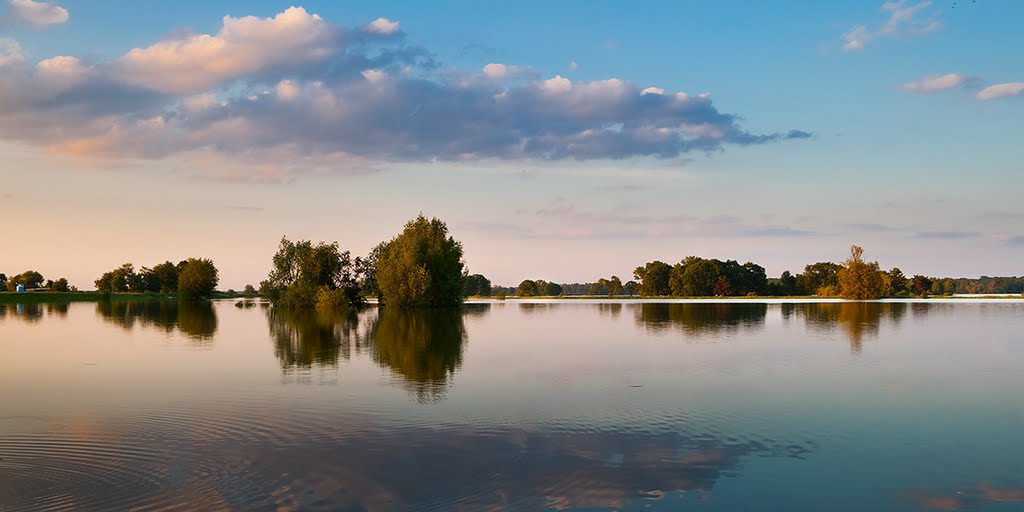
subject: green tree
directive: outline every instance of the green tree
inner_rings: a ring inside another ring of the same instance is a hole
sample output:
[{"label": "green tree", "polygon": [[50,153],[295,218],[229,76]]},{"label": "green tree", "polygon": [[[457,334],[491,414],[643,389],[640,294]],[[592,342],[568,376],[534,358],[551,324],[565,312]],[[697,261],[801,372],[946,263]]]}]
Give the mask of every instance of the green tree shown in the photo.
[{"label": "green tree", "polygon": [[536,282],[532,280],[526,280],[522,281],[517,288],[516,291],[517,296],[522,297],[533,297],[539,295],[539,291]]},{"label": "green tree", "polygon": [[69,283],[67,279],[62,277],[55,281],[53,281],[49,287],[52,291],[61,292],[66,292],[70,291]]},{"label": "green tree", "polygon": [[680,280],[681,287],[679,295],[693,297],[716,295],[720,293],[727,294],[732,290],[727,278],[718,264],[715,260],[700,259],[684,266],[684,270]]},{"label": "green tree", "polygon": [[154,266],[151,271],[149,287],[151,291],[162,293],[176,293],[178,290],[178,278],[179,268],[173,263],[169,261],[164,262]]},{"label": "green tree", "polygon": [[656,296],[666,296],[671,294],[671,290],[669,284],[669,280],[672,266],[660,261],[647,262],[643,267],[637,267],[634,271],[634,277],[640,281],[639,290],[640,295],[645,297]]},{"label": "green tree", "polygon": [[254,295],[258,292],[257,291],[251,284],[246,284],[243,290],[243,294],[248,295]]},{"label": "green tree", "polygon": [[851,247],[851,256],[845,263],[844,268],[838,272],[838,280],[841,298],[855,300],[865,300],[878,299],[883,295],[884,281],[877,262],[865,262],[862,257],[864,252],[861,247],[855,245]]},{"label": "green tree", "polygon": [[2,290],[6,289],[6,286],[8,279],[6,275],[2,273],[0,273],[0,290]]},{"label": "green tree", "polygon": [[484,276],[479,274],[474,274],[467,276],[466,281],[464,295],[467,296],[491,296],[491,281]]},{"label": "green tree", "polygon": [[124,293],[129,291],[130,284],[135,280],[135,275],[134,266],[130,263],[125,263],[119,267],[105,273],[98,279],[94,282],[98,291],[104,293]]},{"label": "green tree", "polygon": [[189,258],[178,276],[178,298],[183,301],[196,301],[210,298],[219,281],[218,271],[211,260],[205,259]]},{"label": "green tree", "polygon": [[609,290],[608,295],[610,297],[620,294],[623,288],[623,285],[619,277],[613,275],[608,281],[607,285]]},{"label": "green tree", "polygon": [[803,273],[796,275],[796,281],[798,294],[805,295],[819,295],[821,291],[830,288],[838,287],[838,273],[842,266],[831,262],[817,262],[817,263],[806,265]]},{"label": "green tree", "polygon": [[639,287],[639,285],[636,281],[630,280],[623,285],[623,290],[626,295],[631,297],[637,294]]},{"label": "green tree", "polygon": [[341,251],[337,242],[329,244],[322,242],[314,246],[310,240],[293,242],[283,236],[277,253],[272,258],[273,267],[266,280],[261,283],[260,290],[273,304],[289,308],[335,307],[340,304],[357,305],[362,303],[355,272],[355,265],[348,251]]},{"label": "green tree", "polygon": [[430,307],[451,307],[463,303],[466,276],[462,244],[449,235],[446,224],[437,218],[428,219],[421,214],[417,218],[408,222],[402,233],[386,243],[381,252],[375,271],[380,301],[388,306],[407,307],[425,306]]},{"label": "green tree", "polygon": [[789,296],[796,295],[798,291],[796,278],[787,270],[782,273],[779,280],[780,288],[780,295]]}]

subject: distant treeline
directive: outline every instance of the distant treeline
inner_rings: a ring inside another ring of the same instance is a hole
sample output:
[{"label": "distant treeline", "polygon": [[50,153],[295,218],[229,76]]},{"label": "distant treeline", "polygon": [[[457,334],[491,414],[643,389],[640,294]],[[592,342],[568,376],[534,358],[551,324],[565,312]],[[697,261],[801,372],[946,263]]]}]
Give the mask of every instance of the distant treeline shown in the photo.
[{"label": "distant treeline", "polygon": [[3,273],[0,273],[0,291],[16,291],[18,286],[21,285],[26,289],[46,289],[57,292],[68,292],[77,290],[75,287],[69,286],[68,280],[62,277],[56,280],[45,280],[42,274],[33,270],[28,270],[20,274],[9,277]]},{"label": "distant treeline", "polygon": [[877,262],[867,262],[862,259],[863,249],[853,245],[850,258],[842,264],[831,262],[818,262],[806,265],[802,273],[794,274],[786,270],[779,278],[768,278],[764,268],[752,262],[741,264],[734,260],[709,259],[690,256],[673,265],[660,261],[652,261],[636,268],[632,280],[624,283],[616,276],[587,283],[560,284],[541,280],[524,280],[517,287],[491,286],[492,294],[524,297],[543,296],[621,296],[666,297],[755,296],[807,296],[861,298],[902,297],[962,294],[1024,294],[1024,277],[934,278],[921,275],[906,276],[899,267],[881,271]]},{"label": "distant treeline", "polygon": [[126,263],[104,274],[94,281],[97,291],[104,293],[154,293],[175,294],[184,299],[205,299],[211,296],[219,281],[218,270],[210,259],[190,258],[175,264],[169,261],[155,265],[151,268],[143,267],[136,273],[133,263]]}]

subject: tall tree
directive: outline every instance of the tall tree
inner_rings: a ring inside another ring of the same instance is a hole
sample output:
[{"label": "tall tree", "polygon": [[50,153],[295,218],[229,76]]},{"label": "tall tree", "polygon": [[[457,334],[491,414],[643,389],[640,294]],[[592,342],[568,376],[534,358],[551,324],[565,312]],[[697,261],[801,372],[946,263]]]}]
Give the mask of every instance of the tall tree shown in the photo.
[{"label": "tall tree", "polygon": [[428,219],[421,214],[417,218],[408,222],[402,233],[390,240],[382,250],[376,269],[376,277],[381,302],[389,306],[408,307],[418,306],[439,307],[457,306],[462,303],[466,276],[462,244],[449,235],[446,224],[437,218]]},{"label": "tall tree", "polygon": [[519,285],[516,290],[516,294],[520,297],[533,297],[539,295],[539,291],[537,285],[535,281],[527,279],[522,281]]},{"label": "tall tree", "polygon": [[209,299],[219,281],[218,271],[211,260],[207,259],[189,258],[186,264],[178,276],[178,298],[183,301],[193,301]]},{"label": "tall tree", "polygon": [[261,283],[261,291],[273,303],[289,308],[310,308],[317,306],[332,308],[340,304],[353,305],[361,302],[354,272],[354,264],[348,251],[341,251],[337,242],[329,244],[322,242],[314,245],[309,240],[294,242],[282,237],[278,251],[272,259],[273,267],[266,280]]},{"label": "tall tree", "polygon": [[846,260],[844,268],[838,272],[838,279],[840,290],[840,296],[846,299],[857,300],[868,300],[882,298],[884,282],[877,262],[864,262],[863,257],[863,250],[860,246],[852,245],[850,258]]},{"label": "tall tree", "polygon": [[610,297],[617,295],[623,290],[623,285],[619,277],[613,275],[608,281],[607,285],[609,290],[607,295]]},{"label": "tall tree", "polygon": [[640,281],[639,288],[639,292],[641,296],[667,296],[671,294],[671,290],[669,284],[669,279],[672,266],[658,260],[646,263],[643,267],[637,267],[634,271],[634,277]]}]

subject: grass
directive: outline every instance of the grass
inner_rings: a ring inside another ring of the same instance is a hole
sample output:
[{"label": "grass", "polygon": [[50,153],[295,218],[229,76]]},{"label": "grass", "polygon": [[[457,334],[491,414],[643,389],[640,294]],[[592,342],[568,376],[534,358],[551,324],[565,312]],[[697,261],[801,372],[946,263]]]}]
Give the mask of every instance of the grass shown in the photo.
[{"label": "grass", "polygon": [[[93,291],[77,292],[45,292],[27,292],[23,293],[11,292],[0,292],[0,304],[29,303],[74,302],[95,302],[107,300],[114,301],[163,300],[176,300],[177,296],[173,294],[147,293],[121,293],[105,294]],[[210,299],[237,298],[247,297],[252,298],[257,296],[239,293],[229,294],[225,292],[214,292]]]}]

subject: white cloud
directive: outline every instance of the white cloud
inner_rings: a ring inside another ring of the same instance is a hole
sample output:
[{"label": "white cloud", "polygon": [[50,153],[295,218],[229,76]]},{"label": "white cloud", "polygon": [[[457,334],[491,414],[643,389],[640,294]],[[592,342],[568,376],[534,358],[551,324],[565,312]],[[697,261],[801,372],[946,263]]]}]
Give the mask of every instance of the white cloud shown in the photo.
[{"label": "white cloud", "polygon": [[541,87],[545,92],[556,93],[568,92],[572,87],[572,81],[557,74],[555,77],[544,81],[541,83]]},{"label": "white cloud", "polygon": [[391,35],[397,33],[400,29],[400,23],[396,21],[392,21],[386,18],[381,17],[365,25],[363,29],[365,32],[383,35]]},{"label": "white cloud", "polygon": [[647,88],[646,88],[641,91],[641,95],[648,94],[652,94],[663,95],[664,93],[664,89],[662,88],[653,87],[649,87]]},{"label": "white cloud", "polygon": [[32,0],[9,0],[9,12],[16,19],[37,26],[44,26],[63,23],[67,22],[70,18],[69,13],[65,8],[50,2],[40,2]]},{"label": "white cloud", "polygon": [[498,63],[490,63],[482,67],[482,73],[489,78],[497,80],[522,76],[527,75],[534,74],[530,68],[521,66],[509,65]]},{"label": "white cloud", "polygon": [[902,84],[902,88],[907,91],[913,93],[933,93],[942,91],[963,85],[968,80],[965,76],[954,73],[939,75],[930,75],[919,80]]},{"label": "white cloud", "polygon": [[114,63],[115,75],[126,83],[145,86],[165,93],[198,92],[242,76],[278,67],[296,66],[324,60],[340,51],[335,28],[316,14],[311,14],[300,7],[292,7],[272,18],[260,18],[249,16],[241,18],[224,17],[221,31],[216,35],[192,35],[183,39],[163,41],[148,47],[133,49]]},{"label": "white cloud", "polygon": [[925,1],[908,5],[906,0],[899,0],[891,2],[885,2],[880,10],[888,15],[885,22],[876,30],[872,30],[863,24],[854,25],[850,30],[841,36],[844,43],[842,48],[847,51],[858,51],[864,49],[867,44],[879,38],[911,34],[927,34],[939,30],[942,26],[942,22],[938,19],[939,11],[931,8],[933,2]]},{"label": "white cloud", "polygon": [[1012,82],[1008,83],[996,84],[985,88],[977,94],[977,98],[981,100],[991,100],[1006,97],[1018,96],[1024,94],[1024,82]]},{"label": "white cloud", "polygon": [[579,67],[578,63],[575,61],[571,61],[568,67],[568,71],[571,72],[577,71]]}]

